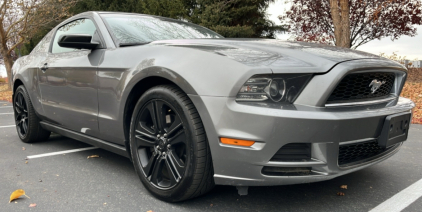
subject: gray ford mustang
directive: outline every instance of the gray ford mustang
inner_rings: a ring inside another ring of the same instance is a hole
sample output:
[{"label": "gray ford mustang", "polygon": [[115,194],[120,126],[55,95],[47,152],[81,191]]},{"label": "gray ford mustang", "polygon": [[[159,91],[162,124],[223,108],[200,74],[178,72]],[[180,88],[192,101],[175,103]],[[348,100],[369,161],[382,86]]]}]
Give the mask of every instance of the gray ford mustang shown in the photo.
[{"label": "gray ford mustang", "polygon": [[21,140],[26,143],[49,139],[51,131],[116,153],[130,158],[142,183],[155,196],[166,201],[175,202],[195,197],[210,191],[215,184],[238,186],[239,193],[244,193],[248,186],[280,185],[315,182],[334,178],[373,165],[394,155],[407,138],[414,102],[399,96],[407,75],[406,68],[399,64],[367,53],[323,45],[265,39],[226,39],[211,30],[186,22],[160,17],[126,13],[86,12],[75,16],[63,22],[46,35],[29,55],[18,59],[13,67],[13,99],[17,133]]}]

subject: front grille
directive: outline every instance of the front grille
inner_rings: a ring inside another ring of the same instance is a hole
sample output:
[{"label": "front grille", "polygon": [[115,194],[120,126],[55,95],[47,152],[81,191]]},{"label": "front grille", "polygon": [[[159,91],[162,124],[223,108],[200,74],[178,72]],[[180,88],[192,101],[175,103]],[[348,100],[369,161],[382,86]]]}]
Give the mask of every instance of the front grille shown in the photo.
[{"label": "front grille", "polygon": [[[355,73],[347,75],[337,86],[333,92],[328,99],[326,103],[344,102],[358,100],[363,100],[367,99],[380,98],[389,96],[392,90],[395,80],[395,73],[387,72],[373,72],[371,73]],[[384,82],[374,93],[372,93],[370,85],[373,80]]]},{"label": "front grille", "polygon": [[380,154],[388,150],[390,148],[383,148],[378,145],[378,141],[375,139],[373,140],[350,144],[346,144],[342,145],[340,144],[339,148],[338,165],[341,166],[351,165],[361,163],[366,161],[371,158]]},{"label": "front grille", "polygon": [[309,161],[311,158],[311,144],[309,143],[290,143],[281,147],[277,152],[270,160],[271,161],[283,161],[287,162],[296,161]]}]

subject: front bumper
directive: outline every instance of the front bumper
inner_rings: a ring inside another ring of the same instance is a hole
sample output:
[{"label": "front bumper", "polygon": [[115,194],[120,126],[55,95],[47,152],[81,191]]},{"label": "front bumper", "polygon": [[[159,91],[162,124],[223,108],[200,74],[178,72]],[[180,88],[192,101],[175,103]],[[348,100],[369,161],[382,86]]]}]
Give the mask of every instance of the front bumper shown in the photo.
[{"label": "front bumper", "polygon": [[[244,186],[281,185],[316,182],[331,179],[372,165],[387,159],[399,151],[400,144],[369,161],[348,167],[339,167],[338,162],[339,146],[340,142],[350,142],[378,138],[386,116],[399,113],[410,112],[414,105],[413,101],[401,97],[390,106],[384,105],[348,108],[331,109],[297,105],[291,108],[283,109],[267,108],[241,104],[237,103],[233,97],[217,97],[189,95],[198,110],[204,124],[212,154],[214,170],[214,179],[216,184]],[[300,162],[274,162],[270,160],[282,146],[289,143],[311,143],[311,155],[312,161]],[[262,174],[263,167],[310,167],[312,171],[309,175],[297,176],[271,176]],[[219,137],[225,137],[257,141],[252,147],[239,147],[220,144]]]}]

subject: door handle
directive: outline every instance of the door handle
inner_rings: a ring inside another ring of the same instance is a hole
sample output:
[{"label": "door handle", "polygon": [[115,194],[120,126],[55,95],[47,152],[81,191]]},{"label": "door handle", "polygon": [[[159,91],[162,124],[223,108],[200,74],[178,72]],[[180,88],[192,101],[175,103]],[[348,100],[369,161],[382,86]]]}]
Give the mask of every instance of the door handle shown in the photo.
[{"label": "door handle", "polygon": [[48,68],[48,64],[46,63],[41,67],[40,68],[43,73],[45,73],[46,72]]}]

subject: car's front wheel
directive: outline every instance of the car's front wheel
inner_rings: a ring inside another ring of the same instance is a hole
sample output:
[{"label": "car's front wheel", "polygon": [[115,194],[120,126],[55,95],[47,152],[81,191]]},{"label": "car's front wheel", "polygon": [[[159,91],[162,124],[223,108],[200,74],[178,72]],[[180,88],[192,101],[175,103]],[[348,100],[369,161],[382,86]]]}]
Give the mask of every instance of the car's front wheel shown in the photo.
[{"label": "car's front wheel", "polygon": [[130,144],[132,157],[135,169],[145,187],[155,196],[165,201],[174,202],[185,200],[198,196],[207,192],[214,187],[212,163],[209,147],[202,122],[197,111],[187,95],[177,87],[169,85],[163,85],[154,87],[145,92],[136,104],[131,121],[130,132]]},{"label": "car's front wheel", "polygon": [[46,140],[49,138],[51,132],[43,129],[40,124],[40,120],[37,116],[33,107],[30,99],[28,93],[23,85],[21,85],[16,89],[13,100],[14,114],[17,132],[20,139],[25,143],[29,143]]}]

